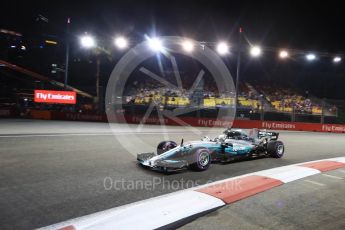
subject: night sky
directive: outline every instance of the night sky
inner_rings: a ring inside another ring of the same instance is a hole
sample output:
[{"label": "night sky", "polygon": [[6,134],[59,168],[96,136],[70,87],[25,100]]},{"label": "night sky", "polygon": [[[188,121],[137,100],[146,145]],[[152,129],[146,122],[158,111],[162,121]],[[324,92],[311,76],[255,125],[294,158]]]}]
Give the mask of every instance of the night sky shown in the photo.
[{"label": "night sky", "polygon": [[86,31],[98,33],[104,36],[112,36],[116,33],[124,33],[141,35],[147,33],[152,33],[155,29],[159,35],[184,35],[200,40],[214,40],[231,37],[237,25],[243,26],[249,37],[255,41],[270,46],[280,46],[304,49],[316,49],[322,51],[340,52],[344,50],[344,38],[343,32],[345,23],[342,4],[338,1],[321,2],[317,1],[134,1],[130,0],[118,1],[60,1],[9,1],[11,5],[7,3],[2,5],[1,20],[2,27],[13,28],[27,33],[32,27],[33,21],[39,13],[49,19],[49,29],[52,33],[59,34],[64,28],[64,22],[67,17],[71,17],[75,31]]},{"label": "night sky", "polygon": [[[110,41],[118,33],[139,41],[143,40],[145,34],[151,35],[155,34],[164,36],[169,35],[187,36],[200,41],[211,41],[226,40],[234,43],[238,40],[236,33],[238,26],[242,26],[251,42],[265,46],[278,48],[282,47],[339,54],[343,54],[345,49],[344,37],[345,19],[342,5],[340,1],[248,1],[134,1],[130,0],[122,1],[97,1],[46,1],[42,2],[34,1],[12,1],[6,4],[2,3],[0,18],[0,27],[15,30],[27,35],[35,35],[38,30],[47,34],[55,36],[57,40],[63,40],[66,20],[70,16],[72,20],[71,35],[75,38],[86,31],[102,38],[105,42]],[[288,64],[283,67],[267,54],[259,63],[253,63],[249,60],[243,66],[243,78],[253,79],[258,75],[268,79],[274,75],[279,75],[286,79],[286,72],[293,76],[294,82],[300,84],[303,89],[309,89],[320,97],[327,96],[335,98],[345,98],[341,89],[330,92],[333,87],[344,83],[344,67],[335,67],[330,63],[314,65],[315,68],[296,63]],[[35,20],[39,14],[49,19],[48,23],[38,26]],[[325,77],[334,84],[328,86],[323,84]],[[309,85],[314,77],[321,83],[314,82]],[[290,68],[294,68],[295,72],[291,72]]]}]

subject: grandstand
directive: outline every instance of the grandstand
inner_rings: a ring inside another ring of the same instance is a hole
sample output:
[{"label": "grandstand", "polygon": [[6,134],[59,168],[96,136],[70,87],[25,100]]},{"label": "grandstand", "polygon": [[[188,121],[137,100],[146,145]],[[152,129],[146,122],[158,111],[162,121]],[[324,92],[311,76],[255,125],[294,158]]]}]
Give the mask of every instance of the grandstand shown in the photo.
[{"label": "grandstand", "polygon": [[[192,103],[191,94],[185,91],[186,90],[180,91],[176,91],[169,89],[161,88],[156,89],[148,89],[150,90],[141,89],[134,95],[127,95],[127,102],[139,105],[147,105],[153,102],[156,104],[161,105],[177,107],[180,106],[190,106]],[[235,98],[224,95],[224,94],[215,96],[213,92],[212,93],[204,91],[202,98],[201,106],[207,108],[214,108],[218,106],[226,106],[235,104]]]},{"label": "grandstand", "polygon": [[245,84],[240,84],[239,90],[238,103],[239,107],[249,108],[254,111],[258,111],[261,110],[262,106],[262,101],[260,101],[260,96],[256,90],[248,83],[243,83]]},{"label": "grandstand", "polygon": [[[259,119],[299,121],[306,121],[317,122],[325,117],[334,121],[338,114],[338,108],[332,103],[327,103],[323,100],[308,93],[304,93],[283,85],[283,84],[276,85],[259,83],[253,83],[248,82],[241,82],[239,86],[239,93],[237,99],[237,116],[241,119]],[[181,75],[183,84],[181,88],[168,88],[164,85],[150,78],[144,79],[140,76],[134,76],[125,87],[123,96],[124,100],[123,103],[129,111],[145,111],[152,102],[160,109],[170,109],[187,107],[196,108],[201,111],[197,113],[191,113],[182,116],[201,116],[212,117],[217,116],[217,112],[220,108],[227,107],[234,108],[236,97],[235,92],[218,92],[217,88],[211,76],[205,76],[204,78],[195,89],[191,90],[193,83],[193,78],[189,79],[188,74]],[[67,89],[75,91],[80,95],[76,106],[63,106],[58,105],[38,104],[33,103],[33,89],[37,89],[42,88],[47,89],[64,88],[63,84],[9,63],[0,61],[6,68],[0,69],[2,85],[2,94],[0,98],[0,108],[8,110],[9,106],[13,114],[23,114],[30,109],[43,110],[50,110],[92,113],[100,113],[94,107],[89,94],[80,90],[67,86]],[[166,74],[166,80],[175,85],[173,76]],[[17,85],[22,81],[21,90],[17,90],[10,85]],[[31,76],[35,81],[30,78]]]},{"label": "grandstand", "polygon": [[257,86],[258,90],[264,95],[265,100],[269,102],[276,111],[281,112],[285,112],[290,113],[294,111],[296,113],[304,113],[318,115],[322,115],[322,105],[320,100],[309,96],[308,93],[304,96],[294,90],[290,88],[284,87],[270,86],[264,85],[266,86]]},{"label": "grandstand", "polygon": [[[318,115],[322,115],[323,112],[328,116],[336,116],[336,107],[327,104],[323,104],[322,100],[311,95],[303,95],[290,88],[281,86],[261,85],[253,85],[247,82],[240,84],[237,104],[239,109],[246,109],[254,113],[263,110],[266,112],[291,113]],[[129,90],[133,93],[126,95],[128,104],[141,105],[148,105],[153,102],[158,105],[169,107],[184,107],[193,105],[192,93],[184,89],[178,90],[165,88],[160,85],[149,84],[151,85],[144,87],[139,87],[134,90]],[[202,92],[202,99],[199,105],[202,108],[206,108],[210,109],[225,106],[235,106],[235,93],[221,94],[216,91],[211,91],[206,87]],[[323,111],[322,108],[323,107],[330,108]]]}]

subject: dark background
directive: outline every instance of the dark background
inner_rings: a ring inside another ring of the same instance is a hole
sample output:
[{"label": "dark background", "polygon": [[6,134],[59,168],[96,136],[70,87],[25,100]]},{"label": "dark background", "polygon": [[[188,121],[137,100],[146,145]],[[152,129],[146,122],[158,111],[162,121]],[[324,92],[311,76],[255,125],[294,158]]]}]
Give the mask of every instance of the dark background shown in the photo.
[{"label": "dark background", "polygon": [[[300,49],[304,51],[326,52],[332,54],[342,54],[345,48],[343,31],[344,21],[342,2],[336,1],[319,2],[314,1],[191,1],[128,1],[28,1],[24,2],[16,1],[2,4],[0,18],[0,28],[4,28],[17,31],[23,34],[22,43],[27,45],[26,52],[1,55],[11,61],[23,65],[43,74],[50,75],[50,63],[64,64],[64,47],[66,23],[67,17],[71,18],[70,36],[71,42],[70,84],[93,92],[95,65],[94,55],[90,52],[81,49],[78,40],[79,36],[85,32],[92,34],[112,53],[111,57],[102,56],[101,76],[104,87],[111,71],[117,61],[123,54],[111,46],[113,37],[119,34],[127,36],[133,45],[143,40],[145,35],[159,35],[164,36],[171,35],[186,36],[201,41],[213,41],[226,40],[236,47],[238,26],[242,26],[250,42],[267,47],[273,47],[276,52],[280,48]],[[262,84],[282,84],[296,88],[302,91],[307,90],[317,96],[338,99],[345,99],[342,87],[345,82],[344,77],[344,63],[333,64],[331,56],[321,58],[313,63],[307,63],[301,55],[287,61],[278,60],[275,52],[266,52],[256,61],[245,55],[242,60],[242,66],[241,79]],[[235,74],[236,54],[232,54],[224,59],[233,75]],[[38,47],[48,38],[58,41],[58,45],[53,47],[46,45],[42,48]],[[39,15],[46,17],[50,21],[46,22],[40,19]],[[62,76],[52,76],[58,80],[62,80]],[[4,54],[4,47],[0,50]]]}]

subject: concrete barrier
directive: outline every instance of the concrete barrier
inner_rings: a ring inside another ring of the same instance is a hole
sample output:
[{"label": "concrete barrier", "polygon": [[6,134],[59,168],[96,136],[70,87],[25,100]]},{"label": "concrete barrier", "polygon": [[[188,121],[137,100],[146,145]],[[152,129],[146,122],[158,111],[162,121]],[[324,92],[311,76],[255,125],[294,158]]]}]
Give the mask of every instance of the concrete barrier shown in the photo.
[{"label": "concrete barrier", "polygon": [[[165,125],[175,125],[188,124],[192,126],[205,127],[224,127],[243,128],[247,129],[252,128],[264,129],[283,130],[301,131],[322,132],[345,133],[345,125],[337,124],[326,124],[314,123],[296,122],[274,121],[245,120],[235,120],[232,122],[227,120],[212,118],[181,117],[178,118],[181,122],[165,117],[164,122]],[[31,117],[34,119],[43,119],[62,120],[83,121],[87,121],[108,122],[106,114],[73,113],[67,112],[45,111],[31,110]],[[132,124],[137,124],[141,122],[143,118],[142,116],[129,116],[127,115],[116,120]],[[144,122],[147,124],[160,124],[160,121],[158,117],[150,117]]]}]

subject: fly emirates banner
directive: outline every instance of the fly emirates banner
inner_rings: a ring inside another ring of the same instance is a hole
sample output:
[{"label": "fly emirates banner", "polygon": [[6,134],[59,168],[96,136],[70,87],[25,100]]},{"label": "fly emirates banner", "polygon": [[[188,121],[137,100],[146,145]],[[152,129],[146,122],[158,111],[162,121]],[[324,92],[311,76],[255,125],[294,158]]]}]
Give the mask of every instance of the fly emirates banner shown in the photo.
[{"label": "fly emirates banner", "polygon": [[34,93],[34,102],[43,103],[49,103],[68,104],[76,104],[76,92],[70,91],[59,91],[41,90],[35,90]]}]

